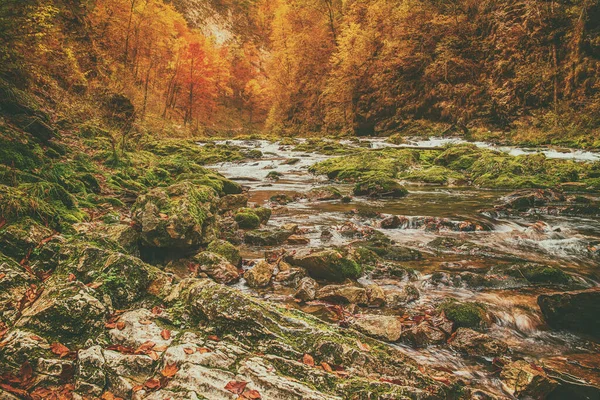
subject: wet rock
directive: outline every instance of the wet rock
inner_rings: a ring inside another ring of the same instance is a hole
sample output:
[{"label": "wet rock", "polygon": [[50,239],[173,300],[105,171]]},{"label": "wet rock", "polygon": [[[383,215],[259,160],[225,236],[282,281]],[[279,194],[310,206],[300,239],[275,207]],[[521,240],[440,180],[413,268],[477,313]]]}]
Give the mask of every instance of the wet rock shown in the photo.
[{"label": "wet rock", "polygon": [[554,328],[565,329],[592,335],[600,339],[600,320],[597,315],[600,315],[600,288],[594,288],[592,289],[557,293],[539,296],[537,302],[547,323]]},{"label": "wet rock", "polygon": [[410,284],[405,286],[400,290],[386,290],[385,293],[386,303],[387,307],[395,309],[400,309],[404,308],[408,304],[417,300],[420,298],[420,293],[416,286]]},{"label": "wet rock", "polygon": [[525,398],[542,399],[556,388],[558,383],[554,380],[548,377],[542,368],[533,366],[532,364],[523,360],[519,360],[503,367],[500,377],[502,381],[504,390],[510,394],[518,398]]},{"label": "wet rock", "polygon": [[275,271],[275,266],[267,262],[268,261],[261,260],[252,268],[248,270],[244,273],[244,277],[249,287],[256,288],[263,288],[268,286]]},{"label": "wet rock", "polygon": [[274,246],[283,244],[294,232],[290,230],[282,228],[273,228],[269,229],[265,229],[249,231],[245,233],[244,239],[247,244],[258,246]]},{"label": "wet rock", "polygon": [[27,273],[23,269],[18,263],[0,253],[0,321],[7,322],[13,322],[18,317],[19,303],[32,283],[37,281]]},{"label": "wet rock", "polygon": [[307,250],[299,251],[295,254],[286,258],[286,261],[293,265],[301,267],[306,269],[310,276],[316,279],[322,279],[334,281],[342,281],[347,278],[356,279],[362,275],[362,267],[355,261],[342,255],[339,251],[330,249],[311,251]]},{"label": "wet rock", "polygon": [[461,327],[476,329],[485,329],[490,323],[485,307],[481,303],[469,302],[447,301],[438,306],[445,314],[448,319],[454,323],[454,329]]},{"label": "wet rock", "polygon": [[390,342],[394,342],[399,340],[402,332],[402,326],[400,318],[394,316],[372,315],[363,315],[352,320],[351,325],[352,327],[369,336],[382,340]]},{"label": "wet rock", "polygon": [[297,292],[294,295],[294,297],[300,300],[305,302],[314,300],[316,298],[316,294],[318,289],[318,283],[313,279],[309,277],[306,277],[299,281]]},{"label": "wet rock", "polygon": [[277,194],[279,195],[275,195],[271,196],[270,201],[276,203],[280,205],[286,205],[294,201],[295,201],[295,199],[285,194]]},{"label": "wet rock", "polygon": [[517,278],[524,278],[529,282],[535,284],[567,284],[572,281],[571,277],[563,271],[555,267],[539,264],[530,263],[523,265],[514,265],[506,270],[507,275]]},{"label": "wet rock", "polygon": [[50,344],[47,340],[40,338],[32,332],[17,329],[13,329],[6,334],[1,340],[2,346],[0,346],[0,371],[6,372],[10,371],[16,373],[25,362],[30,362],[34,368],[38,359],[49,358],[54,358],[50,351]]},{"label": "wet rock", "polygon": [[25,309],[17,324],[18,327],[29,329],[41,335],[50,337],[55,340],[65,344],[82,344],[89,338],[97,338],[104,330],[104,320],[107,311],[105,306],[96,298],[97,292],[87,287],[80,282],[75,281],[65,283],[47,282],[40,296],[31,307]]},{"label": "wet rock", "polygon": [[279,264],[280,269],[276,276],[274,277],[273,282],[281,285],[296,288],[301,280],[307,276],[306,270],[300,268],[290,267],[283,269],[282,266],[287,263],[281,262]]},{"label": "wet rock", "polygon": [[386,295],[383,289],[379,285],[375,284],[371,284],[365,287],[368,300],[368,306],[373,307],[379,307],[383,306],[386,302]]},{"label": "wet rock", "polygon": [[84,396],[100,397],[104,390],[106,383],[106,375],[104,371],[104,367],[106,362],[100,346],[94,346],[87,349],[79,350],[77,360],[75,378],[75,388],[76,392]]},{"label": "wet rock", "polygon": [[235,246],[228,242],[223,240],[215,240],[210,243],[207,248],[207,251],[213,253],[220,255],[224,257],[232,264],[237,267],[241,266],[242,258],[239,251]]},{"label": "wet rock", "polygon": [[319,187],[311,189],[310,191],[306,193],[306,198],[313,201],[325,201],[338,200],[343,197],[342,193],[336,188],[332,186],[322,186],[324,187]]},{"label": "wet rock", "polygon": [[232,194],[221,197],[219,203],[219,209],[224,212],[229,211],[234,211],[247,206],[248,200],[248,194]]},{"label": "wet rock", "polygon": [[356,184],[353,190],[354,194],[359,196],[380,197],[390,197],[397,198],[406,196],[408,192],[405,187],[395,180],[384,176],[375,175],[363,179]]},{"label": "wet rock", "polygon": [[133,227],[129,224],[123,224],[117,223],[113,224],[95,223],[82,223],[74,225],[75,230],[84,237],[88,241],[101,244],[124,253],[138,257],[140,252],[139,251],[140,233]]},{"label": "wet rock", "polygon": [[306,245],[310,243],[310,239],[306,237],[298,235],[292,235],[287,239],[287,243],[291,245]]},{"label": "wet rock", "polygon": [[415,280],[417,276],[416,272],[412,269],[404,267],[403,266],[391,263],[379,263],[372,272],[371,276],[376,279],[381,279],[385,278],[394,279],[400,279]]},{"label": "wet rock", "polygon": [[141,239],[146,246],[160,248],[189,249],[208,243],[216,237],[216,228],[215,215],[218,200],[213,189],[209,187],[195,185],[186,181],[164,188],[156,188],[139,197],[133,207],[132,211],[134,220],[141,228]]},{"label": "wet rock", "polygon": [[329,285],[323,287],[317,291],[316,297],[317,299],[329,301],[335,303],[365,304],[366,305],[368,301],[366,289],[348,285]]},{"label": "wet rock", "polygon": [[396,229],[403,225],[404,221],[404,219],[395,215],[393,216],[387,217],[383,219],[380,223],[380,227],[383,229]]},{"label": "wet rock", "polygon": [[418,348],[425,347],[431,345],[444,343],[446,339],[446,334],[440,329],[433,326],[428,322],[424,321],[413,327],[402,332],[400,339],[402,342]]},{"label": "wet rock", "polygon": [[448,342],[452,347],[463,353],[465,353],[471,356],[498,357],[507,354],[509,350],[507,345],[504,342],[494,339],[487,335],[468,328],[459,328],[451,337]]},{"label": "wet rock", "polygon": [[145,355],[125,354],[118,352],[104,349],[103,354],[105,361],[105,372],[108,385],[115,396],[126,398],[131,398],[133,393],[133,388],[144,383],[153,373],[155,364],[151,357]]},{"label": "wet rock", "polygon": [[194,261],[199,265],[199,272],[203,272],[209,276],[212,279],[219,283],[227,284],[236,281],[240,278],[240,274],[237,268],[223,256],[207,251],[200,253],[194,257]]},{"label": "wet rock", "polygon": [[240,229],[255,229],[259,227],[261,223],[259,217],[254,212],[250,211],[242,211],[245,209],[239,209],[234,218],[238,225]]}]

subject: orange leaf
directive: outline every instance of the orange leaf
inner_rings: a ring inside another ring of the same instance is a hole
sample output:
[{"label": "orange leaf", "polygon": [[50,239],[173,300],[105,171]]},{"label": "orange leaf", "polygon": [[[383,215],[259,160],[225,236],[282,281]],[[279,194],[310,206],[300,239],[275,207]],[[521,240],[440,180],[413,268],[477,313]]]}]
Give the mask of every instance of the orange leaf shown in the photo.
[{"label": "orange leaf", "polygon": [[116,323],[116,327],[117,329],[122,331],[122,329],[123,331],[126,325],[125,322],[121,321],[120,321]]},{"label": "orange leaf", "polygon": [[116,327],[116,323],[112,322],[110,323],[105,323],[105,328],[108,329],[115,329]]},{"label": "orange leaf", "polygon": [[134,393],[139,391],[143,389],[144,386],[142,385],[137,385],[132,388],[132,392],[134,392]]},{"label": "orange leaf", "polygon": [[148,325],[152,324],[152,321],[150,320],[145,319],[143,320],[139,320],[139,323],[143,325]]},{"label": "orange leaf", "polygon": [[241,397],[244,399],[252,400],[261,399],[261,397],[260,393],[256,390],[245,390],[242,395]]},{"label": "orange leaf", "polygon": [[68,276],[68,281],[71,282],[75,281],[76,280],[76,276],[72,273],[71,272]]},{"label": "orange leaf", "polygon": [[247,382],[239,381],[231,381],[225,386],[225,390],[227,390],[235,394],[242,394],[247,384]]},{"label": "orange leaf", "polygon": [[190,348],[185,348],[183,349],[186,354],[190,355],[194,353],[194,349]]},{"label": "orange leaf", "polygon": [[331,367],[328,363],[324,362],[321,362],[321,365],[323,369],[327,372],[333,372],[332,368]]},{"label": "orange leaf", "polygon": [[158,360],[159,358],[158,352],[157,354],[156,351],[150,350],[152,351],[147,352],[147,355],[154,361]]},{"label": "orange leaf", "polygon": [[360,349],[366,352],[369,352],[371,349],[369,345],[367,344],[362,343],[361,341],[357,339],[357,345],[359,348]]},{"label": "orange leaf", "polygon": [[165,345],[158,345],[154,347],[153,350],[160,352],[164,352],[169,347]]},{"label": "orange leaf", "polygon": [[216,342],[220,341],[220,338],[218,336],[214,335],[211,335],[207,336],[207,339],[213,341],[218,341]]},{"label": "orange leaf", "polygon": [[53,343],[50,348],[53,353],[60,356],[61,359],[70,353],[70,351],[67,347],[62,344],[58,343]]},{"label": "orange leaf", "polygon": [[203,347],[199,348],[198,347],[197,351],[202,354],[206,353],[210,353],[211,351],[210,349]]},{"label": "orange leaf", "polygon": [[6,277],[6,274],[4,273],[0,273],[0,280]]},{"label": "orange leaf", "polygon": [[144,385],[147,388],[152,390],[157,389],[161,387],[161,384],[159,380],[157,379],[152,378],[148,380],[147,380]]},{"label": "orange leaf", "polygon": [[95,289],[100,288],[98,287],[102,286],[102,282],[93,282],[86,285],[86,286],[90,288]]},{"label": "orange leaf", "polygon": [[154,306],[152,309],[152,313],[156,315],[158,315],[162,314],[163,310],[162,308],[158,306]]},{"label": "orange leaf", "polygon": [[171,331],[167,329],[163,329],[161,333],[161,337],[165,340],[169,340],[171,336]]},{"label": "orange leaf", "polygon": [[314,358],[310,355],[305,353],[302,360],[303,363],[310,366],[314,366],[315,364]]},{"label": "orange leaf", "polygon": [[140,354],[147,352],[154,348],[156,344],[154,342],[150,341],[146,341],[146,342],[139,346],[135,351],[135,353]]},{"label": "orange leaf", "polygon": [[165,377],[170,378],[174,376],[178,371],[179,370],[176,364],[167,364],[161,372],[161,374]]}]

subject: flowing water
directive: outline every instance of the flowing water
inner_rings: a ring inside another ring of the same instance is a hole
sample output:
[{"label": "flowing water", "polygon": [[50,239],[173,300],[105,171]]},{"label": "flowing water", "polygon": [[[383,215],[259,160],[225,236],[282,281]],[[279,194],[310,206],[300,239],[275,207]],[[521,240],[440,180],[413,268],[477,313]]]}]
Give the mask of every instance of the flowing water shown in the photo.
[{"label": "flowing water", "polygon": [[[571,274],[581,287],[597,286],[600,276],[598,260],[590,256],[589,248],[600,243],[600,219],[531,214],[519,217],[496,218],[480,211],[490,207],[508,192],[460,188],[425,186],[408,186],[409,194],[406,198],[379,200],[354,197],[351,202],[302,200],[301,195],[313,188],[332,184],[324,177],[311,175],[307,170],[310,166],[331,156],[293,151],[293,146],[257,140],[253,141],[228,141],[233,145],[262,151],[264,157],[255,160],[217,164],[210,167],[249,188],[250,202],[274,208],[270,226],[294,223],[301,227],[310,241],[304,246],[285,245],[277,247],[292,250],[307,246],[317,247],[340,246],[352,241],[342,234],[344,225],[362,228],[377,228],[382,218],[388,215],[402,216],[403,222],[397,229],[380,230],[399,245],[419,250],[424,254],[422,260],[400,263],[417,271],[411,281],[420,290],[420,298],[402,311],[411,315],[425,314],[446,298],[481,302],[486,305],[494,319],[488,334],[507,343],[514,355],[536,362],[561,360],[566,357],[600,360],[600,346],[576,335],[550,330],[543,321],[537,302],[537,295],[561,290],[547,286],[519,287],[507,281],[486,289],[450,284],[441,279],[432,279],[433,275],[442,271],[449,276],[463,272],[487,271],[516,262],[528,261],[557,266]],[[503,393],[493,363],[465,358],[445,347],[433,346],[423,349],[416,349],[403,345],[397,347],[424,365],[449,371],[497,394]],[[579,151],[567,152],[544,150],[547,157],[568,158],[585,162],[600,159],[599,154]],[[471,244],[466,248],[452,248],[436,251],[427,245],[439,236]],[[292,301],[292,293],[267,290],[256,294],[301,307]],[[327,307],[312,304],[303,306],[305,310],[326,319],[336,319]],[[268,248],[246,246],[242,248],[244,259],[261,259]],[[407,283],[407,278],[376,280],[383,288],[403,288]],[[410,143],[419,147],[436,147],[450,142],[444,138]],[[272,196],[281,194],[299,199],[283,206],[270,202]],[[526,154],[528,150],[513,148],[499,148],[479,142],[477,146],[493,148],[513,154]],[[589,373],[588,379],[599,384],[600,369],[584,369],[579,375]],[[379,140],[369,140],[367,146],[377,148],[395,145]],[[389,310],[355,309],[361,313],[394,313]],[[282,174],[281,179],[271,182],[267,176],[272,170]],[[344,192],[350,192],[351,185],[333,184]],[[476,230],[464,231],[459,228],[465,224],[477,226]],[[291,159],[299,159],[293,164],[286,163]],[[360,283],[369,283],[368,278],[363,278]],[[348,141],[346,145],[358,145]],[[437,229],[429,229],[433,223]]]}]

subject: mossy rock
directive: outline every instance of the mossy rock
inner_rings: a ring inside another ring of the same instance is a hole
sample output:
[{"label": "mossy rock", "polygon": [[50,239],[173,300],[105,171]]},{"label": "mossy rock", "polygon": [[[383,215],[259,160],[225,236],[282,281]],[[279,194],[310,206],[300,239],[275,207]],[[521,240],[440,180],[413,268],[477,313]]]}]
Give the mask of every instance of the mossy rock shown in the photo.
[{"label": "mossy rock", "polygon": [[306,195],[309,200],[318,201],[324,201],[337,200],[342,199],[343,195],[340,190],[333,186],[326,186],[322,187],[312,188]]},{"label": "mossy rock", "polygon": [[399,175],[399,178],[413,182],[419,182],[428,184],[445,185],[450,184],[455,182],[466,181],[465,177],[461,174],[446,168],[437,166],[428,168],[415,170],[404,174]]},{"label": "mossy rock", "polygon": [[25,294],[31,283],[37,281],[32,277],[14,260],[0,252],[0,321],[11,325],[15,321],[19,314],[18,305]]},{"label": "mossy rock", "polygon": [[362,195],[372,197],[387,197],[398,198],[406,196],[409,192],[403,186],[394,179],[380,175],[374,175],[369,177],[368,177],[361,180],[355,185],[353,191],[354,195]]},{"label": "mossy rock", "polygon": [[443,302],[438,308],[443,311],[448,319],[454,323],[454,329],[461,327],[476,329],[485,329],[489,324],[485,307],[482,304],[474,302],[460,302],[452,300]]},{"label": "mossy rock", "polygon": [[259,217],[260,221],[262,224],[266,224],[269,220],[272,214],[272,210],[270,208],[264,207],[256,207],[252,208],[242,208],[237,211],[240,213],[253,213]]},{"label": "mossy rock", "polygon": [[267,174],[266,179],[274,181],[278,181],[283,175],[282,173],[275,171],[271,171]]},{"label": "mossy rock", "polygon": [[223,240],[215,240],[210,243],[207,248],[207,251],[220,255],[226,258],[229,262],[238,267],[241,266],[242,258],[239,251],[235,246],[228,242]]},{"label": "mossy rock", "polygon": [[267,229],[253,230],[246,232],[244,236],[244,240],[247,244],[257,246],[274,246],[283,244],[294,232],[290,230],[281,228],[273,228],[271,229]]},{"label": "mossy rock", "polygon": [[353,259],[346,256],[334,249],[324,249],[315,251],[311,253],[307,251],[301,251],[292,256],[287,257],[286,261],[295,266],[298,266],[306,269],[311,277],[317,279],[321,279],[340,282],[348,278],[353,279],[357,279],[363,275],[363,267]]},{"label": "mossy rock", "polygon": [[565,272],[555,267],[539,264],[530,263],[523,265],[515,265],[511,267],[506,271],[507,275],[517,278],[524,278],[531,283],[538,284],[553,284],[564,285],[572,282],[572,278]]},{"label": "mossy rock", "polygon": [[46,239],[52,236],[53,232],[52,230],[36,222],[30,218],[24,218],[24,219],[0,229],[0,247],[5,254],[16,259],[21,260],[27,256]]},{"label": "mossy rock", "polygon": [[261,223],[260,217],[252,211],[240,211],[239,209],[234,218],[238,225],[242,229],[255,229],[259,227]]}]

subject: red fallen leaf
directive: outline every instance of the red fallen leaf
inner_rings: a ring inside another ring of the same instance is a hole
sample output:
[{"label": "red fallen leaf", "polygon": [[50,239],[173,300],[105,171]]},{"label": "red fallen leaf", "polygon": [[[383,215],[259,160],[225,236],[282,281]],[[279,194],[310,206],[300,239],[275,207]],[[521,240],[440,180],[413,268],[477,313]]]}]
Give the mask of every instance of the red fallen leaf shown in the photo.
[{"label": "red fallen leaf", "polygon": [[152,309],[152,313],[156,315],[158,315],[162,314],[163,310],[162,308],[158,306],[154,306]]},{"label": "red fallen leaf", "polygon": [[220,338],[218,336],[214,335],[211,335],[207,336],[207,339],[213,341],[218,341],[216,342],[220,341]]},{"label": "red fallen leaf", "polygon": [[162,375],[167,378],[172,378],[177,373],[179,369],[176,364],[167,364],[161,372]]},{"label": "red fallen leaf", "polygon": [[132,388],[132,390],[134,393],[139,391],[143,389],[144,386],[142,385],[137,385]]},{"label": "red fallen leaf", "polygon": [[121,345],[110,345],[112,346],[108,346],[107,349],[108,350],[116,351],[125,354],[134,354],[135,352],[136,351],[132,348]]},{"label": "red fallen leaf", "polygon": [[161,337],[165,340],[169,340],[171,336],[171,331],[167,329],[163,329],[161,333]]},{"label": "red fallen leaf", "polygon": [[158,389],[161,387],[161,383],[160,380],[153,378],[151,378],[144,383],[144,385],[146,388],[151,390]]},{"label": "red fallen leaf", "polygon": [[312,366],[316,365],[315,364],[314,358],[309,354],[305,353],[302,359],[302,362],[307,365]]},{"label": "red fallen leaf", "polygon": [[70,353],[70,351],[67,347],[60,343],[53,343],[50,348],[53,353],[60,356],[60,358],[62,358],[66,356]]},{"label": "red fallen leaf", "polygon": [[230,381],[225,387],[224,389],[238,395],[243,393],[245,388],[247,384],[247,382],[239,381]]},{"label": "red fallen leaf", "polygon": [[116,328],[121,331],[125,329],[126,325],[124,321],[120,321],[116,323]]},{"label": "red fallen leaf", "polygon": [[135,351],[136,354],[140,354],[145,353],[153,349],[156,345],[154,342],[150,341],[146,341],[146,342],[139,346]]},{"label": "red fallen leaf", "polygon": [[157,352],[152,350],[146,353],[153,361],[157,361],[159,358],[159,356]]},{"label": "red fallen leaf", "polygon": [[37,387],[30,395],[33,400],[39,400],[48,399],[52,397],[55,397],[55,392],[47,388]]},{"label": "red fallen leaf", "polygon": [[101,400],[116,400],[117,398],[115,395],[110,392],[106,392],[101,396]]},{"label": "red fallen leaf", "polygon": [[164,345],[158,345],[153,348],[154,351],[163,352],[167,350],[168,346]]},{"label": "red fallen leaf", "polygon": [[152,321],[150,320],[145,319],[143,320],[139,320],[138,322],[143,325],[148,325],[152,324]]},{"label": "red fallen leaf", "polygon": [[75,281],[76,280],[76,276],[72,273],[71,272],[68,276],[68,281],[71,282]]},{"label": "red fallen leaf", "polygon": [[530,363],[530,365],[533,369],[538,371],[539,372],[545,373],[544,369],[543,368],[539,366],[534,363]]},{"label": "red fallen leaf", "polygon": [[28,392],[25,390],[16,388],[10,385],[2,383],[0,383],[0,388],[7,392],[14,394],[23,398],[28,398],[29,396]]},{"label": "red fallen leaf", "polygon": [[167,214],[161,213],[159,213],[159,217],[164,220],[168,219],[169,218]]},{"label": "red fallen leaf", "polygon": [[198,347],[197,352],[199,352],[201,354],[210,353],[211,351],[210,349],[203,347],[199,348]]},{"label": "red fallen leaf", "polygon": [[329,373],[333,372],[333,370],[329,364],[325,362],[321,362],[321,367],[327,372],[331,372]]},{"label": "red fallen leaf", "polygon": [[185,354],[190,355],[194,353],[194,349],[190,348],[185,348],[183,349],[185,353]]},{"label": "red fallen leaf", "polygon": [[369,352],[371,349],[369,345],[367,344],[362,343],[361,341],[357,339],[357,345],[359,348],[360,349],[366,352]]},{"label": "red fallen leaf", "polygon": [[261,397],[260,393],[256,390],[245,390],[240,397],[245,400],[252,400],[261,399]]},{"label": "red fallen leaf", "polygon": [[100,287],[104,283],[100,282],[92,282],[86,285],[86,286],[92,289],[96,289]]},{"label": "red fallen leaf", "polygon": [[4,273],[0,273],[0,280],[6,277],[6,274]]},{"label": "red fallen leaf", "polygon": [[19,375],[21,379],[21,386],[26,386],[29,384],[33,377],[33,371],[32,367],[30,363],[26,361],[21,366],[19,371]]},{"label": "red fallen leaf", "polygon": [[116,323],[112,322],[110,323],[105,323],[105,328],[108,329],[115,329],[116,327]]}]

